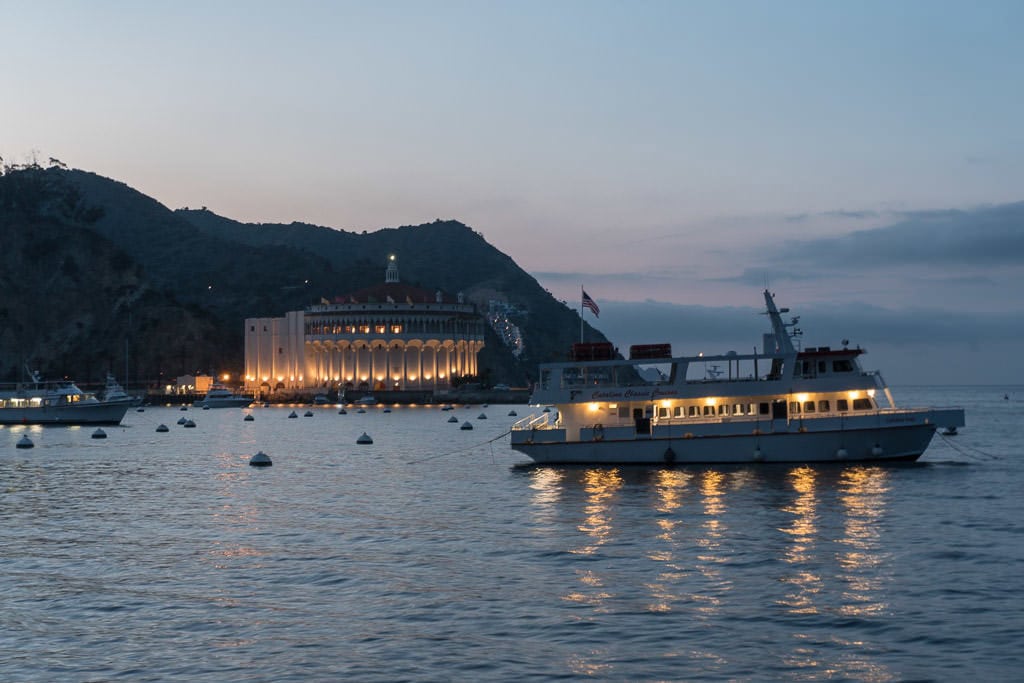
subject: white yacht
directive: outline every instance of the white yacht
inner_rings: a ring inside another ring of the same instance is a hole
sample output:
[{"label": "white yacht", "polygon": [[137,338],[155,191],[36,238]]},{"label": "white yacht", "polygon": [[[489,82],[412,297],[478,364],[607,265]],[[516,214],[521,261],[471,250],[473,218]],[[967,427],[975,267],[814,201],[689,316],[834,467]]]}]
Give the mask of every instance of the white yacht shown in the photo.
[{"label": "white yacht", "polygon": [[195,406],[203,408],[222,408],[239,407],[244,408],[249,406],[253,401],[253,397],[243,394],[235,393],[223,385],[219,384],[214,384],[210,389],[202,400],[195,402]]},{"label": "white yacht", "polygon": [[143,397],[137,396],[129,395],[117,381],[113,375],[108,373],[103,391],[100,398],[105,403],[110,404],[123,403],[130,407],[134,407],[139,405],[143,402]]},{"label": "white yacht", "polygon": [[937,428],[955,431],[966,424],[963,408],[898,408],[880,373],[861,369],[859,358],[865,350],[847,346],[797,349],[791,337],[797,319],[786,324],[769,291],[763,292],[773,331],[764,335],[762,353],[672,357],[670,344],[631,346],[629,359],[621,359],[610,343],[576,344],[570,361],[544,364],[530,403],[556,408],[520,419],[511,429],[511,447],[539,463],[799,463],[852,461],[914,461],[923,454]]},{"label": "white yacht", "polygon": [[32,373],[32,381],[0,387],[0,424],[92,425],[116,425],[120,423],[132,403],[117,400],[109,401],[97,399],[95,395],[83,391],[71,381],[43,382],[36,373]]}]

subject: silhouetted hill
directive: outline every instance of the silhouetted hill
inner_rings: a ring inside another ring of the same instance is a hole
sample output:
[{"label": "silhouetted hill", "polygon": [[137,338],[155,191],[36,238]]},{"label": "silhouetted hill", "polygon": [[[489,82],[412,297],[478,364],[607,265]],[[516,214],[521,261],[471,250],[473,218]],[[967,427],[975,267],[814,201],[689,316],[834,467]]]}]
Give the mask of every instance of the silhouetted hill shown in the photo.
[{"label": "silhouetted hill", "polygon": [[[514,318],[525,334],[526,352],[517,360],[490,330],[480,364],[488,370],[484,381],[523,384],[535,376],[537,362],[561,358],[579,333],[579,314],[557,301],[509,257],[487,243],[481,234],[456,221],[441,221],[359,234],[309,224],[243,224],[203,210],[172,210],[124,184],[85,171],[35,167],[0,169],[0,236],[4,241],[2,284],[8,296],[0,310],[0,374],[15,379],[25,361],[48,376],[67,375],[96,381],[110,368],[122,376],[127,353],[132,379],[170,377],[187,372],[225,370],[240,373],[243,359],[243,321],[245,317],[275,316],[382,282],[387,254],[398,254],[402,281],[425,289],[464,294],[485,311],[490,298],[506,301],[527,312]],[[588,339],[604,339],[597,331],[589,330]]]}]

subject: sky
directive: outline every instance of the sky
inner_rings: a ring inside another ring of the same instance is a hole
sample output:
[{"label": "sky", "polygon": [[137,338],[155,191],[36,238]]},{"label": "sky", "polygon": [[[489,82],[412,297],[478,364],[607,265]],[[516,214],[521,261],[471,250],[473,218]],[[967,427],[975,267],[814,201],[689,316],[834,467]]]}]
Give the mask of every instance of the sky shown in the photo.
[{"label": "sky", "polygon": [[760,340],[762,297],[766,285],[801,318],[806,345],[835,344],[844,336],[870,350],[864,364],[882,370],[891,384],[1024,384],[1024,40],[1024,4],[1018,0],[928,1],[529,2],[138,2],[0,0],[5,66],[0,67],[0,155],[9,162],[50,158],[124,182],[171,207],[203,207],[244,222],[303,222],[360,231],[454,218],[471,226],[570,306],[578,307],[581,285],[601,306],[601,318],[587,318],[623,348],[633,343],[670,341],[678,353],[746,348]]}]

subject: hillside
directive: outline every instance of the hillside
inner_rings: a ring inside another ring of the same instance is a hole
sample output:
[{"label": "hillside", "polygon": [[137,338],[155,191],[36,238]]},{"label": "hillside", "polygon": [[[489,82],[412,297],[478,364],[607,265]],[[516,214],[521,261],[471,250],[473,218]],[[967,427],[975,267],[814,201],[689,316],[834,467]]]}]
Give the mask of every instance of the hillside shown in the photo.
[{"label": "hillside", "polygon": [[[456,221],[439,221],[360,234],[305,224],[245,224],[202,210],[172,210],[124,184],[85,171],[35,167],[6,168],[0,178],[0,236],[8,247],[2,256],[4,292],[17,293],[0,306],[0,376],[16,380],[25,362],[49,376],[68,375],[95,381],[111,369],[122,376],[126,354],[132,381],[141,378],[152,383],[187,372],[224,370],[240,373],[243,354],[242,328],[245,317],[274,316],[381,282],[387,254],[399,254],[402,281],[430,290],[461,292],[485,311],[489,299],[507,301],[526,313],[514,317],[524,334],[526,352],[517,360],[490,330],[480,360],[488,381],[523,384],[534,378],[537,363],[562,357],[579,333],[579,314],[557,301],[508,256],[491,246],[480,233]],[[604,338],[590,329],[588,339]]]}]

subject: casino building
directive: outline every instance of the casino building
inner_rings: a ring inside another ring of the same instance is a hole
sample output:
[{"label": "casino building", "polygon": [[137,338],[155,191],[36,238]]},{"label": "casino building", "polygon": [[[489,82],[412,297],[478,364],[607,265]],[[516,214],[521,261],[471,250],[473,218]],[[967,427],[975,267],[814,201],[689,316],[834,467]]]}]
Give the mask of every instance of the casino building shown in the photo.
[{"label": "casino building", "polygon": [[427,390],[447,388],[455,377],[478,374],[477,355],[484,344],[484,320],[473,304],[466,303],[461,292],[454,300],[438,291],[434,293],[400,283],[397,258],[393,254],[388,260],[384,283],[298,311],[287,312],[283,318],[250,318],[245,321],[245,390],[266,394],[275,390],[347,390],[357,392],[389,390]]}]

